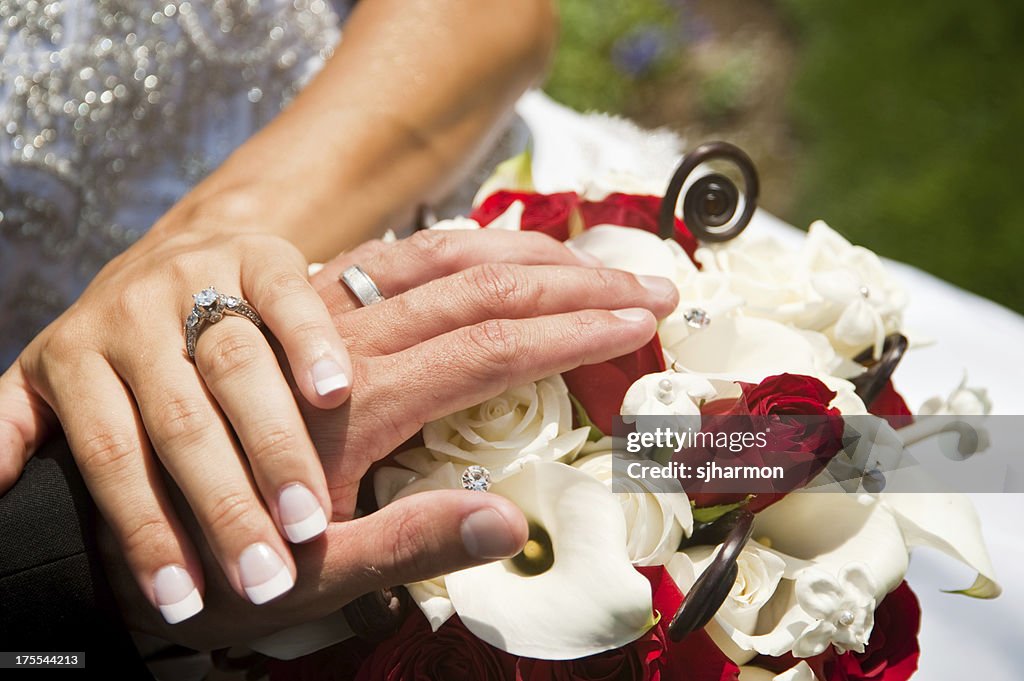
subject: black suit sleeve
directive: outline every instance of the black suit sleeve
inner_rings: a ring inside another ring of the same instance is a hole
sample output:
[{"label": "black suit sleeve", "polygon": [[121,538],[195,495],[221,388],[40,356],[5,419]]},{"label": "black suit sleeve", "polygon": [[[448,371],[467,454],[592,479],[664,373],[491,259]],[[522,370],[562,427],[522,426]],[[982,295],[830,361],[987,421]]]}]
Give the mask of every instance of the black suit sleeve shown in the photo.
[{"label": "black suit sleeve", "polygon": [[115,599],[105,575],[95,537],[97,513],[63,439],[55,439],[30,459],[18,483],[0,498],[0,651],[47,652],[84,652],[87,670],[126,672],[133,679],[152,679],[146,670],[119,615]]}]

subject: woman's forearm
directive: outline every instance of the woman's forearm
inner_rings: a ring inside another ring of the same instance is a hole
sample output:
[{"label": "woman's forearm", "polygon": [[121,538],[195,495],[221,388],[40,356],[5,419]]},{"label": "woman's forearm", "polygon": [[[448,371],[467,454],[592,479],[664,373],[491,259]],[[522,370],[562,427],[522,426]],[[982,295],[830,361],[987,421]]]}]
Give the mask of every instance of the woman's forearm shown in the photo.
[{"label": "woman's forearm", "polygon": [[363,0],[345,25],[344,37],[327,66],[279,117],[235,152],[225,164],[190,193],[159,227],[173,229],[182,224],[201,229],[256,229],[287,237],[311,259],[323,259],[408,217],[416,204],[446,188],[518,97],[545,68],[555,42],[556,20],[551,0]]}]

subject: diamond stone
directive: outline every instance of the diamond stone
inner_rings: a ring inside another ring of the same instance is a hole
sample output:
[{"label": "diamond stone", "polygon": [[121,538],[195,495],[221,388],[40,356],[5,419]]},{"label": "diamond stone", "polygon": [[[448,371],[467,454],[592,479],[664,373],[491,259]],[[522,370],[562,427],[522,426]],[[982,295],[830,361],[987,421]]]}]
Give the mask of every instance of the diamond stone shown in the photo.
[{"label": "diamond stone", "polygon": [[238,297],[232,296],[226,296],[224,299],[224,303],[226,307],[230,309],[234,309],[238,307],[241,301]]},{"label": "diamond stone", "polygon": [[194,308],[188,316],[186,320],[186,325],[191,328],[196,326],[199,322],[200,318],[196,310]]},{"label": "diamond stone", "polygon": [[700,308],[691,308],[684,313],[684,318],[690,327],[699,329],[707,327],[711,323],[711,319],[707,312]]},{"label": "diamond stone", "polygon": [[470,465],[463,473],[461,477],[462,486],[466,489],[472,491],[480,491],[484,492],[488,491],[491,485],[491,477],[489,472],[486,468],[476,465]]},{"label": "diamond stone", "polygon": [[193,296],[196,304],[197,305],[204,308],[209,308],[218,300],[218,294],[212,286],[201,291]]}]

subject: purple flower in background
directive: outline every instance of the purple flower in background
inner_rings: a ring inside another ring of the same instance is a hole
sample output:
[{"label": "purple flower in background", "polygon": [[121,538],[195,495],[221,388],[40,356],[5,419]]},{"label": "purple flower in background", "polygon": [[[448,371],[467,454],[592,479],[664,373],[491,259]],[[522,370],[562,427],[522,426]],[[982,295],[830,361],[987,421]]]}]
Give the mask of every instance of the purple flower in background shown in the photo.
[{"label": "purple flower in background", "polygon": [[639,26],[616,40],[612,48],[612,60],[615,67],[628,76],[636,78],[644,75],[650,71],[665,52],[668,42],[664,28],[655,25]]}]

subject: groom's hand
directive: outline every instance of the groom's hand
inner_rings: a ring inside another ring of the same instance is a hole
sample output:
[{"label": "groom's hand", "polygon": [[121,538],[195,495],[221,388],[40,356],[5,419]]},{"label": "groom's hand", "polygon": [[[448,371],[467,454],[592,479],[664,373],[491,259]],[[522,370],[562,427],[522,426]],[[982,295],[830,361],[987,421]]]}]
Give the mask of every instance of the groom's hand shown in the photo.
[{"label": "groom's hand", "polygon": [[[333,411],[305,410],[306,423],[324,463],[336,521],[352,517],[359,482],[371,465],[394,450],[429,422],[499,395],[508,388],[632,352],[652,339],[658,319],[672,312],[679,298],[673,282],[657,277],[637,277],[627,272],[575,265],[528,265],[523,263],[552,261],[552,253],[567,252],[565,246],[542,234],[493,230],[422,232],[395,244],[371,243],[339,257],[313,279],[353,357],[354,383],[352,399]],[[339,271],[357,262],[376,283],[386,300],[364,308],[336,278]]]}]

